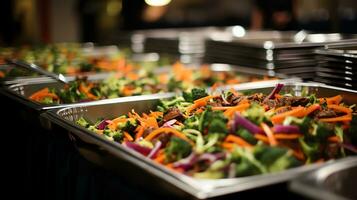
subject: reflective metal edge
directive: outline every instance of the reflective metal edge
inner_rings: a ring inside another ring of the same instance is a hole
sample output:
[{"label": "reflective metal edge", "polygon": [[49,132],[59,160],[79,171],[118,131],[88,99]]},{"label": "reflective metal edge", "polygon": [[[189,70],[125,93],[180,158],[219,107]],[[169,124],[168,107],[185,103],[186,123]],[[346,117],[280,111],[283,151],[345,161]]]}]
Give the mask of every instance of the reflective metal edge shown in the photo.
[{"label": "reflective metal edge", "polygon": [[[99,144],[103,148],[122,158],[132,161],[132,164],[140,166],[144,170],[155,175],[164,180],[176,186],[180,189],[190,194],[199,199],[203,199],[220,196],[232,193],[267,185],[287,181],[304,173],[336,161],[330,161],[323,164],[315,164],[294,168],[276,173],[239,178],[212,180],[199,180],[171,171],[136,152],[130,150],[115,142],[110,141],[101,136],[96,134],[65,119],[59,116],[60,113],[70,109],[68,108],[64,108],[59,110],[51,110],[43,115],[51,121],[76,134],[83,137],[91,138],[92,142]],[[336,92],[347,92],[357,98],[357,92],[340,88],[327,86],[323,84],[315,83],[289,83],[285,83],[285,85],[293,87],[290,89],[300,88],[304,86],[309,87],[313,87],[332,90]],[[259,83],[254,85],[236,86],[235,89],[240,90],[249,90],[267,88],[273,88],[276,83]],[[94,102],[89,106],[97,106],[104,105],[103,102]],[[87,104],[82,107],[77,107],[77,109],[86,109]],[[125,152],[125,154],[120,153],[120,156],[118,152]],[[357,102],[355,98],[353,102]],[[132,156],[136,158],[129,158]]]},{"label": "reflective metal edge", "polygon": [[344,200],[349,199],[340,195],[327,190],[319,185],[323,180],[333,173],[342,170],[357,166],[357,157],[351,157],[347,158],[341,159],[337,162],[334,162],[326,165],[318,169],[308,173],[290,182],[289,183],[289,189],[294,192],[307,197],[311,198],[324,200],[325,199],[329,199]]}]

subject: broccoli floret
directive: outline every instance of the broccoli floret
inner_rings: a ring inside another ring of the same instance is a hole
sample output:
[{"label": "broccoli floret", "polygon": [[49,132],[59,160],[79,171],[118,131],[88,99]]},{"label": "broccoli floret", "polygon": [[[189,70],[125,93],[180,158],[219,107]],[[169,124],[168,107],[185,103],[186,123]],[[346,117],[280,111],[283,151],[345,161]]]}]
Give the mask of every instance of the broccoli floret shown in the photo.
[{"label": "broccoli floret", "polygon": [[128,119],[125,123],[121,123],[118,125],[118,129],[120,129],[120,130],[128,132],[129,134],[134,132],[134,131],[136,128],[138,124],[136,120],[134,119]]},{"label": "broccoli floret", "polygon": [[90,123],[86,121],[88,120],[86,120],[82,117],[80,118],[76,121],[77,124],[83,127],[88,128],[90,124]]},{"label": "broccoli floret", "polygon": [[288,117],[284,120],[283,124],[286,125],[296,125],[300,128],[298,129],[307,136],[308,136],[309,130],[311,123],[313,120],[309,117],[300,118],[292,117]]},{"label": "broccoli floret", "polygon": [[208,109],[204,111],[200,118],[199,127],[199,131],[203,133],[214,134],[212,133],[217,133],[221,134],[220,138],[222,139],[223,138],[228,134],[227,126],[226,125],[228,121],[228,119],[224,116],[222,111],[213,111],[209,109]]},{"label": "broccoli floret", "polygon": [[325,123],[319,122],[315,124],[312,124],[313,130],[311,134],[313,135],[316,140],[321,141],[325,141],[327,137],[332,136],[334,133],[334,129],[327,124]]},{"label": "broccoli floret", "polygon": [[243,128],[239,128],[236,132],[236,134],[242,138],[246,141],[250,143],[250,144],[254,144],[254,146],[257,142],[257,139],[247,130]]},{"label": "broccoli floret", "polygon": [[199,117],[196,115],[194,115],[188,118],[184,121],[185,128],[189,129],[193,129],[198,130],[199,126]]},{"label": "broccoli floret", "polygon": [[261,106],[259,104],[253,103],[250,107],[250,108],[246,110],[243,114],[243,116],[247,118],[249,120],[256,124],[260,124],[265,121],[266,121],[265,118],[264,112],[265,114],[265,109]]},{"label": "broccoli floret", "polygon": [[288,151],[288,149],[280,147],[273,147],[262,145],[257,145],[254,150],[254,154],[257,160],[258,160],[267,168],[269,172],[273,172],[280,171],[296,166],[300,164],[298,160],[294,157],[293,157],[292,153]]},{"label": "broccoli floret", "polygon": [[208,96],[208,94],[207,94],[205,89],[201,88],[194,88],[190,91],[192,92],[183,92],[183,96],[185,100],[185,101],[190,102],[192,102],[198,99]]},{"label": "broccoli floret", "polygon": [[320,146],[318,142],[307,142],[303,139],[305,138],[299,138],[299,141],[301,148],[302,146],[302,150],[307,157],[307,163],[310,163],[314,161],[318,158],[318,156],[320,153],[319,148],[320,150]]},{"label": "broccoli floret", "polygon": [[118,131],[113,130],[109,129],[104,129],[103,134],[109,138],[113,139],[115,140],[113,141],[122,142],[122,140],[124,137],[123,132],[118,130]]},{"label": "broccoli floret", "polygon": [[232,153],[231,161],[232,160],[235,164],[236,162],[236,176],[246,176],[259,174],[266,173],[267,171],[266,167],[255,158],[252,152],[252,151],[237,147],[237,149],[236,147]]},{"label": "broccoli floret", "polygon": [[165,149],[166,160],[169,162],[173,162],[181,159],[186,157],[190,154],[192,150],[192,146],[187,142],[186,141],[174,136],[172,137],[171,137],[170,141]]},{"label": "broccoli floret", "polygon": [[178,89],[182,88],[182,81],[178,81],[174,78],[172,78],[174,77],[170,78],[169,82],[167,83],[167,87],[169,91],[176,91],[174,90]]}]

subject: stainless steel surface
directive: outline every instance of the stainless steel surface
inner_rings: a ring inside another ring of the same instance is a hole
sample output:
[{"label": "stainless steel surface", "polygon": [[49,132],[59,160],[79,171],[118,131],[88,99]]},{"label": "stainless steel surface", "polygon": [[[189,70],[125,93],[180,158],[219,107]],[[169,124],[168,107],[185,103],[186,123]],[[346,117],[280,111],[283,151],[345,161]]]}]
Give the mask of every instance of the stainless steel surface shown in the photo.
[{"label": "stainless steel surface", "polygon": [[[147,158],[138,153],[124,147],[118,143],[107,140],[104,136],[99,135],[79,126],[74,122],[81,117],[91,120],[96,120],[99,118],[112,118],[125,113],[133,109],[138,113],[147,112],[154,109],[159,99],[164,98],[156,95],[150,95],[146,97],[140,96],[129,99],[125,102],[119,103],[113,101],[101,102],[94,102],[90,105],[86,104],[79,106],[53,110],[44,113],[44,117],[74,134],[78,138],[86,143],[96,146],[94,149],[103,150],[107,153],[91,153],[95,155],[90,155],[82,152],[83,156],[92,161],[105,166],[111,164],[103,161],[108,152],[115,157],[109,161],[124,160],[139,168],[141,176],[148,174],[161,180],[163,182],[175,186],[176,190],[183,191],[197,198],[202,199],[219,196],[277,183],[287,181],[299,176],[303,173],[327,164],[316,164],[294,168],[282,172],[269,174],[238,178],[211,180],[196,179],[171,171]],[[285,83],[284,91],[292,92],[296,95],[300,95],[305,90],[309,93],[316,93],[317,97],[324,96],[332,96],[337,94],[341,94],[347,104],[357,103],[357,93],[349,90],[326,86],[322,84],[314,83]],[[238,85],[234,87],[237,90],[250,90],[256,92],[260,92],[269,93],[274,88],[276,83],[261,82],[259,83],[250,83]],[[120,164],[113,168],[120,168]],[[129,172],[125,174],[130,177]]]},{"label": "stainless steel surface", "polygon": [[338,162],[332,163],[317,170],[307,174],[295,180],[290,183],[290,189],[295,192],[313,199],[319,199],[323,200],[328,199],[344,200],[349,199],[357,199],[356,181],[357,179],[357,157],[348,158],[341,160]]},{"label": "stainless steel surface", "polygon": [[[16,100],[26,104],[28,106],[37,110],[45,110],[57,108],[66,107],[70,105],[76,105],[74,104],[69,104],[51,105],[41,104],[37,102],[31,101],[28,97],[34,93],[46,87],[52,88],[59,89],[63,88],[64,84],[55,81],[47,78],[34,78],[32,79],[23,80],[21,83],[7,86],[5,89],[6,94],[10,95]],[[265,76],[269,77],[273,75],[280,78],[285,78],[286,76],[279,74],[269,74],[268,72],[260,70],[253,70],[247,69],[243,67],[238,67],[229,65],[219,64],[214,64],[209,66],[213,72],[233,72],[238,73],[243,76],[262,78]],[[89,75],[88,78],[89,81],[101,81],[109,77],[112,73],[99,73],[101,74]],[[171,71],[171,67],[164,67],[155,69],[154,73],[156,74],[167,73]],[[75,76],[69,76],[65,78],[69,81],[75,80]],[[301,81],[299,79],[295,79],[295,78],[291,80]],[[275,82],[278,80],[273,80],[271,81]],[[200,67],[195,67],[198,69]]]},{"label": "stainless steel surface", "polygon": [[64,76],[65,75],[59,74],[55,74],[47,71],[38,66],[33,63],[28,63],[17,60],[9,60],[8,62],[15,65],[19,67],[25,68],[46,76],[48,76],[60,82],[64,83],[68,83],[68,82]]}]

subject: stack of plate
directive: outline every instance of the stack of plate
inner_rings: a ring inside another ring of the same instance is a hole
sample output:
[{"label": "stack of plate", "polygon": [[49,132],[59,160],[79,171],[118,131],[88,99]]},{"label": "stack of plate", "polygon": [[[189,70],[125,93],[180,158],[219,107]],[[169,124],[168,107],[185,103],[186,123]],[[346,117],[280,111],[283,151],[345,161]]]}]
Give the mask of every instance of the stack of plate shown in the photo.
[{"label": "stack of plate", "polygon": [[248,32],[240,37],[226,38],[218,38],[212,37],[206,41],[206,52],[205,61],[212,63],[226,63],[255,68],[259,68],[267,70],[271,73],[282,73],[291,76],[297,76],[306,79],[312,79],[315,75],[315,68],[317,64],[314,54],[315,49],[331,43],[338,42],[348,39],[357,38],[356,36],[352,35],[347,36],[339,34],[309,34],[303,31],[297,32],[258,31],[260,32]]},{"label": "stack of plate", "polygon": [[316,50],[318,65],[316,69],[316,76],[314,79],[315,81],[337,86],[353,89],[357,89],[357,42],[353,42],[353,43],[333,45],[326,45],[325,48]]},{"label": "stack of plate", "polygon": [[214,27],[207,27],[203,28],[186,28],[166,29],[162,29],[139,31],[135,32],[132,38],[132,48],[134,52],[156,52],[160,54],[166,54],[175,56],[181,61],[185,63],[193,63],[197,62],[201,63],[203,59],[205,51],[205,41],[209,34],[216,33],[225,32],[227,28],[225,27],[220,28]]}]

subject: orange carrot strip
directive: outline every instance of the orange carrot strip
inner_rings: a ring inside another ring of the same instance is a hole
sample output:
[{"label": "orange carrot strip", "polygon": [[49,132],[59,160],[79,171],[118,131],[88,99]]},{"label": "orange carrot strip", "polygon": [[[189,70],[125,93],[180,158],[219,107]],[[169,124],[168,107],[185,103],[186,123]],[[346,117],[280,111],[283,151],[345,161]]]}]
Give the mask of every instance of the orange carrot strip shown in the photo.
[{"label": "orange carrot strip", "polygon": [[230,106],[225,106],[227,107],[221,106],[215,106],[217,107],[212,107],[212,110],[215,111],[223,111],[228,109],[232,109],[234,107]]},{"label": "orange carrot strip", "polygon": [[134,140],[130,134],[124,131],[124,137],[128,139],[129,141],[133,141]]},{"label": "orange carrot strip", "polygon": [[349,114],[352,113],[352,109],[350,108],[348,108],[343,106],[331,104],[326,106],[329,108],[340,112],[341,112]]},{"label": "orange carrot strip", "polygon": [[165,159],[166,156],[164,152],[160,152],[158,156],[154,159],[155,162],[162,163],[166,160]]},{"label": "orange carrot strip", "polygon": [[248,103],[243,103],[226,110],[224,113],[225,116],[229,118],[230,117],[232,116],[234,112],[241,111],[243,111],[247,109],[248,107],[249,109],[250,104]]},{"label": "orange carrot strip", "polygon": [[292,148],[293,155],[299,160],[305,160],[305,156],[303,152],[300,150],[293,150]]},{"label": "orange carrot strip", "polygon": [[251,147],[252,145],[241,138],[242,137],[231,135],[231,134],[227,136],[225,140],[225,142],[232,142],[238,145],[238,146]]},{"label": "orange carrot strip", "polygon": [[332,136],[328,137],[328,140],[329,142],[338,143],[341,141],[339,137],[337,136]]},{"label": "orange carrot strip", "polygon": [[290,116],[299,117],[303,117],[305,114],[305,109],[302,107],[300,106],[293,109],[293,110],[278,114],[272,117],[271,120],[274,124],[282,123],[286,117]]},{"label": "orange carrot strip", "polygon": [[315,104],[311,105],[305,109],[305,114],[306,116],[312,113],[316,110],[320,109],[322,107],[318,104]]},{"label": "orange carrot strip", "polygon": [[275,138],[273,133],[269,126],[264,123],[261,123],[261,126],[264,131],[266,134],[268,138],[269,142],[271,146],[276,146],[278,144],[276,139]]},{"label": "orange carrot strip", "polygon": [[269,139],[265,136],[260,134],[256,134],[253,136],[257,139],[262,141],[266,143],[269,143]]},{"label": "orange carrot strip", "polygon": [[231,151],[232,151],[234,147],[236,144],[234,143],[223,142],[222,145],[223,148],[228,150]]},{"label": "orange carrot strip", "polygon": [[326,102],[328,105],[333,104],[338,104],[336,105],[340,104],[341,100],[342,102],[343,97],[340,95],[335,95],[337,96],[326,98],[325,97],[326,101]]},{"label": "orange carrot strip", "polygon": [[281,133],[278,133],[274,134],[274,137],[278,140],[285,140],[296,139],[302,136],[302,134],[296,133],[287,133],[289,134]]},{"label": "orange carrot strip", "polygon": [[184,134],[180,132],[175,129],[171,128],[166,128],[167,127],[163,128],[159,128],[153,131],[148,135],[144,138],[149,141],[156,137],[158,135],[162,133],[171,133],[180,138],[186,141],[192,145],[194,145],[192,141],[187,138]]},{"label": "orange carrot strip", "polygon": [[49,89],[47,87],[45,88],[44,88],[32,94],[29,98],[32,99],[37,99],[37,96],[41,95],[39,94],[49,93]]},{"label": "orange carrot strip", "polygon": [[157,122],[156,119],[157,118],[152,117],[148,117],[145,121],[147,125],[148,126],[152,127],[157,128],[159,127]]},{"label": "orange carrot strip", "polygon": [[346,115],[337,117],[329,118],[325,118],[319,119],[320,121],[325,122],[338,122],[351,121],[352,119],[352,115],[348,114]]},{"label": "orange carrot strip", "polygon": [[137,134],[136,133],[135,138],[136,142],[140,137],[142,137],[143,134],[145,129],[143,126],[139,126],[141,127],[139,128]]}]

